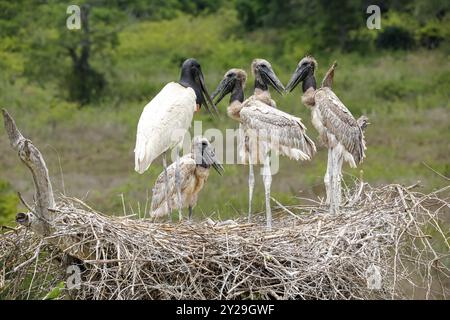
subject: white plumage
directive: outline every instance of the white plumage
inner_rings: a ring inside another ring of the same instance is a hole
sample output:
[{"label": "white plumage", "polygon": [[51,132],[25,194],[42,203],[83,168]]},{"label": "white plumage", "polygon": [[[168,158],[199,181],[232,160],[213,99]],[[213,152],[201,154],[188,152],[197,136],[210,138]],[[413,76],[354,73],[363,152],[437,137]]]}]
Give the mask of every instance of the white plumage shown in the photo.
[{"label": "white plumage", "polygon": [[[172,82],[168,84],[145,106],[138,123],[136,139],[135,154],[135,170],[141,174],[147,170],[155,158],[163,154],[163,162],[165,181],[166,200],[169,196],[169,192],[166,157],[167,151],[176,146],[175,182],[179,207],[179,219],[182,220],[181,194],[181,190],[179,164],[179,146],[182,142],[185,135],[191,124],[194,112],[204,105],[207,110],[211,112],[208,106],[208,101],[217,114],[217,109],[211,100],[207,91],[203,75],[200,64],[194,58],[189,58],[183,62],[181,68],[180,79],[178,83]],[[171,211],[170,205],[167,207],[167,212]],[[170,201],[165,201],[169,205]]]},{"label": "white plumage", "polygon": [[194,113],[196,109],[196,94],[192,88],[183,86],[178,83],[172,82],[166,85],[144,108],[139,121],[137,129],[135,153],[135,170],[141,174],[146,171],[153,161],[156,158],[163,153],[181,143],[185,134],[190,127]]}]

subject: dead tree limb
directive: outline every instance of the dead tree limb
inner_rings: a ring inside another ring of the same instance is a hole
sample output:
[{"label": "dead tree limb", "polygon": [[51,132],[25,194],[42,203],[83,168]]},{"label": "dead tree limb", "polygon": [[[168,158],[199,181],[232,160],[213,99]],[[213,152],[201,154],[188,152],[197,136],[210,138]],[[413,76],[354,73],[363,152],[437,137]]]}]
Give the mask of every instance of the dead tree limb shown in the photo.
[{"label": "dead tree limb", "polygon": [[53,212],[49,210],[55,208],[55,202],[51,183],[47,167],[43,157],[39,150],[35,147],[31,141],[23,136],[17,127],[14,120],[6,110],[2,109],[4,121],[5,129],[9,138],[12,148],[17,151],[20,159],[28,168],[31,172],[35,188],[35,202],[31,212],[25,213],[20,213],[16,215],[16,220],[19,224],[27,226],[36,232],[44,236],[49,235],[51,228],[51,222],[54,216]]}]

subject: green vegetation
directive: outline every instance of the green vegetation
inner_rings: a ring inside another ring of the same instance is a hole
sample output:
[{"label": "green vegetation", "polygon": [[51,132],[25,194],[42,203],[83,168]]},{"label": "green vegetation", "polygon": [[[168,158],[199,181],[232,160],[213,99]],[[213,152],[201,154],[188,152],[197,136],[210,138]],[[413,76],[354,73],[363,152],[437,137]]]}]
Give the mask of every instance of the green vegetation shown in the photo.
[{"label": "green vegetation", "polygon": [[[396,182],[410,184],[421,181],[426,191],[438,188],[448,183],[425,166],[423,162],[444,175],[450,176],[449,133],[450,108],[449,11],[448,1],[413,1],[406,5],[397,0],[382,6],[382,30],[367,30],[364,1],[343,1],[330,6],[324,1],[290,1],[236,0],[232,2],[199,0],[141,1],[79,1],[80,5],[90,4],[91,48],[87,75],[79,75],[76,62],[83,52],[83,30],[68,30],[65,25],[67,3],[63,1],[0,1],[0,106],[8,109],[24,132],[44,152],[56,191],[85,199],[97,209],[114,214],[123,214],[122,194],[125,200],[127,213],[143,211],[154,181],[161,170],[160,161],[156,162],[145,175],[139,175],[133,171],[133,153],[136,125],[143,107],[167,82],[177,80],[180,64],[186,57],[196,57],[201,63],[209,89],[213,90],[227,69],[234,67],[249,69],[252,58],[259,57],[269,59],[282,82],[286,83],[300,58],[307,53],[313,54],[319,62],[317,76],[320,80],[333,60],[338,60],[334,90],[355,116],[368,114],[371,124],[367,130],[367,159],[358,170],[343,167],[348,181],[364,172],[364,178],[372,183]],[[225,217],[245,212],[247,207],[247,167],[228,164],[223,178],[213,173],[201,195],[195,214]],[[299,164],[282,158],[279,172],[273,179],[273,196],[284,204],[299,203],[298,197],[323,196],[323,176],[326,164],[326,152],[321,148],[312,162]],[[0,128],[0,178],[31,197],[32,185],[28,172],[21,166]],[[283,97],[273,94],[281,109],[300,116],[307,126],[311,137],[318,136],[310,123],[310,112],[300,103],[300,91]],[[237,128],[237,124],[225,116],[226,101],[218,105],[223,117],[213,122],[204,111],[196,115],[194,120],[203,120],[203,128]],[[4,223],[2,209],[9,215],[16,212],[17,198],[8,186],[6,193],[0,190],[0,224]],[[263,190],[261,178],[257,176],[255,200],[256,209],[263,209]],[[251,75],[245,94],[251,94]],[[77,58],[71,57],[71,49]]]},{"label": "green vegetation", "polygon": [[0,225],[13,225],[15,215],[17,212],[18,201],[18,197],[16,193],[12,189],[9,183],[5,181],[0,180]]}]

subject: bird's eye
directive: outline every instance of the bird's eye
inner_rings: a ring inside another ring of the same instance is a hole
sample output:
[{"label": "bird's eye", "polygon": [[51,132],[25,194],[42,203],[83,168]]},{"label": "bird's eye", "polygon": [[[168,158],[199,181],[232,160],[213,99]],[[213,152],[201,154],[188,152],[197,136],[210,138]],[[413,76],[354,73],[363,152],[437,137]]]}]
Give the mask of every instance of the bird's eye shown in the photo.
[{"label": "bird's eye", "polygon": [[232,73],[228,74],[228,77],[230,78],[235,76],[235,73]]}]

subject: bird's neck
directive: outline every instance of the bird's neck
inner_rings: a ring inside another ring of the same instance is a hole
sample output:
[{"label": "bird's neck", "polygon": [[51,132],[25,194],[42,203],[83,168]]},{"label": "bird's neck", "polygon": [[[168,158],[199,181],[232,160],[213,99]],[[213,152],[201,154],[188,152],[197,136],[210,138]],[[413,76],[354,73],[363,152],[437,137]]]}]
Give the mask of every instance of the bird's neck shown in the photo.
[{"label": "bird's neck", "polygon": [[241,102],[241,104],[244,100],[244,91],[242,85],[236,84],[233,88],[231,93],[230,100],[230,104],[236,101]]},{"label": "bird's neck", "polygon": [[255,76],[255,82],[254,87],[256,92],[257,89],[264,91],[268,91],[268,85],[262,81],[261,77],[259,76]]},{"label": "bird's neck", "polygon": [[185,71],[187,70],[183,70],[181,71],[180,80],[177,82],[184,87],[188,88],[189,87],[193,89],[196,95],[196,103],[199,104],[203,104],[204,101],[200,85],[195,80],[191,72]]},{"label": "bird's neck", "polygon": [[232,119],[239,120],[240,116],[240,112],[242,108],[242,103],[244,100],[244,91],[242,85],[240,85],[236,84],[233,89],[231,93],[230,101],[229,105],[227,109],[228,116],[232,118]]},{"label": "bird's neck", "polygon": [[315,105],[315,92],[316,90],[312,87],[310,87],[304,92],[301,98],[303,104],[308,107],[314,107]]},{"label": "bird's neck", "polygon": [[309,74],[303,82],[302,84],[302,88],[304,93],[309,89],[312,88],[314,91],[316,88],[316,80],[314,74]]}]

